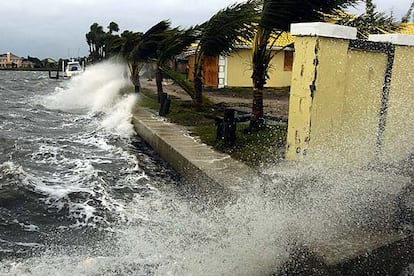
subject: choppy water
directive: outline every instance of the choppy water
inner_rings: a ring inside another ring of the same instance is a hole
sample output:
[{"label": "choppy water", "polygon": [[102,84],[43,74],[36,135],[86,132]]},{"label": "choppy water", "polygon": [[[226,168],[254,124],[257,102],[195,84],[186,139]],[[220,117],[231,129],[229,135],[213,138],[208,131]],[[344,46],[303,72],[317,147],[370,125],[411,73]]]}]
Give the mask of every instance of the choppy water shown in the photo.
[{"label": "choppy water", "polygon": [[[253,189],[234,201],[218,206],[212,206],[181,190],[185,183],[171,168],[160,159],[135,134],[130,122],[132,109],[137,100],[137,95],[120,95],[119,90],[127,85],[122,65],[109,63],[91,67],[79,78],[57,81],[48,78],[47,73],[0,71],[0,275],[269,275],[288,259],[296,245],[328,244],[351,231],[379,230],[388,228],[394,222],[397,212],[395,200],[400,188],[388,189],[389,183],[375,173],[361,176],[358,172],[341,172],[316,165],[269,168],[263,171],[266,179],[258,183],[247,183]],[[412,266],[401,268],[404,273],[412,273]]]},{"label": "choppy water", "polygon": [[[115,249],[102,243],[111,243],[120,227],[132,222],[129,213],[140,218],[138,223],[151,223],[150,210],[140,210],[141,201],[148,203],[145,207],[151,209],[151,203],[158,200],[161,193],[168,193],[168,189],[180,185],[182,180],[136,136],[130,123],[131,109],[137,100],[135,95],[119,96],[119,89],[128,84],[122,77],[123,66],[119,65],[96,66],[81,78],[77,79],[56,81],[48,78],[47,72],[22,72],[0,71],[0,179],[0,256],[6,260],[12,260],[17,257],[38,256],[46,251],[79,253]],[[50,276],[46,270],[34,272]],[[69,273],[62,271],[63,276]]]}]

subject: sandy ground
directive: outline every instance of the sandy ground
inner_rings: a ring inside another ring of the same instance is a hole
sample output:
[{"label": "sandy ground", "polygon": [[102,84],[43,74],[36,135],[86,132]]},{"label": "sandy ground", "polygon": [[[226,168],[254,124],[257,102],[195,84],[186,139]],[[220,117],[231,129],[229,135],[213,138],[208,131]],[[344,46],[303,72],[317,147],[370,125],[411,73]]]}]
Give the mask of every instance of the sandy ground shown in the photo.
[{"label": "sandy ground", "polygon": [[[215,104],[219,104],[226,107],[230,107],[243,112],[251,112],[252,98],[252,94],[245,94],[247,93],[238,94],[233,92],[217,90],[211,91],[205,91],[204,95],[210,99]],[[282,95],[269,92],[264,92],[264,109],[265,115],[286,120],[288,116],[289,98],[288,94]],[[191,100],[190,96],[179,86],[170,81],[164,81],[163,86],[164,92],[176,97],[186,100]],[[157,92],[155,80],[150,81],[142,78],[141,83],[142,87],[149,89],[155,93]]]}]

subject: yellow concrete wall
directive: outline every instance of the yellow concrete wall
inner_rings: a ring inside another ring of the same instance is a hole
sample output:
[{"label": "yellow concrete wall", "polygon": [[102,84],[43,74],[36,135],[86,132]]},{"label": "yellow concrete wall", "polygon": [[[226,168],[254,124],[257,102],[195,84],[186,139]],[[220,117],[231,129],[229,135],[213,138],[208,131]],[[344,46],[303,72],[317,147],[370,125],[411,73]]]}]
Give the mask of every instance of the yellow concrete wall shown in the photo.
[{"label": "yellow concrete wall", "polygon": [[[413,37],[392,34],[370,36],[371,41],[351,40],[331,37],[355,37],[357,30],[344,27],[336,27],[323,23],[294,24],[291,32],[296,34],[295,43],[295,57],[293,67],[289,110],[286,159],[291,160],[315,160],[330,165],[346,167],[363,167],[371,164],[399,162],[414,154],[414,49]],[[315,32],[321,36],[314,36]],[[413,46],[401,46],[408,44]]]},{"label": "yellow concrete wall", "polygon": [[358,50],[350,50],[348,54],[348,59],[346,77],[346,87],[343,104],[344,104],[341,121],[342,124],[338,144],[339,153],[343,162],[355,165],[362,165],[367,164],[376,158],[377,142],[377,138],[379,126],[379,117],[380,113],[385,71],[387,64],[387,56],[385,53],[369,52]]},{"label": "yellow concrete wall", "polygon": [[392,79],[389,97],[389,105],[387,115],[384,137],[384,147],[382,156],[384,161],[389,161],[406,158],[409,154],[414,152],[414,144],[413,140],[414,134],[414,47],[406,46],[396,46],[394,58],[394,64],[392,74]]},{"label": "yellow concrete wall", "polygon": [[313,158],[323,159],[326,156],[338,155],[338,138],[340,135],[337,130],[341,128],[344,97],[347,79],[345,65],[348,59],[348,40],[324,38],[317,38],[317,47],[314,59],[317,66],[312,64],[316,71],[314,76],[314,80],[315,89],[312,104],[310,121],[311,127],[312,125],[309,143],[313,150],[307,152]]},{"label": "yellow concrete wall", "polygon": [[[227,58],[227,87],[252,87],[252,81],[251,77],[252,71],[251,61],[252,49],[239,49]],[[265,87],[281,87],[290,86],[291,82],[291,71],[284,71],[284,51],[278,51],[271,63],[271,69],[269,70],[269,74],[270,78],[267,83]]]},{"label": "yellow concrete wall", "polygon": [[301,160],[307,151],[310,132],[310,119],[312,99],[309,87],[313,80],[315,75],[315,67],[313,63],[315,56],[314,52],[318,42],[317,38],[311,37],[297,37],[295,41],[295,57],[293,66],[289,105],[289,118],[287,144],[286,158],[292,160]]},{"label": "yellow concrete wall", "polygon": [[300,160],[304,158],[332,163],[337,163],[341,165],[361,166],[375,159],[382,90],[387,59],[386,54],[356,50],[349,50],[349,40],[318,37],[297,37],[295,44],[295,57],[293,69],[289,111],[289,119],[286,158],[292,160]]}]

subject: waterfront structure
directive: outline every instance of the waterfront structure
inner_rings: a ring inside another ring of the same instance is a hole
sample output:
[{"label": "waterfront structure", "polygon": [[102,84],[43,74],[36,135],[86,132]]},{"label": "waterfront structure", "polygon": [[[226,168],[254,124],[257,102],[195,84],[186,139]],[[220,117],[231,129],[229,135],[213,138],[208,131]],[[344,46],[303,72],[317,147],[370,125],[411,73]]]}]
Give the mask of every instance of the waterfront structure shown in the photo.
[{"label": "waterfront structure", "polygon": [[0,69],[11,68],[18,68],[22,67],[23,59],[23,58],[13,54],[10,52],[6,52],[8,53],[2,54],[0,56]]}]

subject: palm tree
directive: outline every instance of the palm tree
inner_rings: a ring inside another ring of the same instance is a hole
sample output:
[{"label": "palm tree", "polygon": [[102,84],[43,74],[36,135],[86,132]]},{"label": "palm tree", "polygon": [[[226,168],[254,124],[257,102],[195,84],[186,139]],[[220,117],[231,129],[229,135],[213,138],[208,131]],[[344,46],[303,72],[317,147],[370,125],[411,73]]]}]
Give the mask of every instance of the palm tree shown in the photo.
[{"label": "palm tree", "polygon": [[104,50],[104,57],[102,58],[107,59],[113,57],[119,54],[120,52],[120,36],[117,34],[112,34],[115,32],[119,32],[119,28],[118,24],[112,21],[107,27],[108,31],[105,35]]},{"label": "palm tree", "polygon": [[90,27],[90,31],[85,35],[87,43],[89,47],[90,57],[93,62],[99,61],[110,57],[117,53],[113,51],[118,47],[111,45],[119,39],[119,35],[114,35],[113,32],[118,32],[119,30],[118,24],[114,22],[110,22],[108,26],[108,32],[104,31],[102,26],[97,23],[93,23]]},{"label": "palm tree", "polygon": [[88,33],[84,36],[86,37],[86,41],[88,45],[89,49],[89,52],[91,55],[92,51],[92,37],[91,33]]},{"label": "palm tree", "polygon": [[164,20],[156,24],[144,33],[137,33],[129,31],[124,31],[121,36],[118,42],[113,44],[123,45],[119,48],[121,54],[127,62],[131,76],[131,80],[135,88],[135,92],[140,92],[140,72],[146,62],[156,59],[156,52],[158,48],[158,45],[165,37],[170,25],[169,21]]},{"label": "palm tree", "polygon": [[203,85],[202,66],[204,57],[216,57],[219,55],[225,55],[230,53],[238,43],[245,43],[247,38],[252,38],[252,27],[251,23],[257,18],[257,2],[249,0],[245,3],[233,4],[219,11],[206,22],[201,25],[202,32],[196,49],[194,69],[194,85],[195,95],[194,102],[199,108],[202,104],[202,89]]},{"label": "palm tree", "polygon": [[119,31],[119,27],[118,24],[112,21],[113,22],[110,22],[107,28],[108,28],[109,35],[110,34],[114,33],[112,32],[117,32]]},{"label": "palm tree", "polygon": [[90,57],[93,62],[96,61],[103,59],[104,55],[104,49],[106,37],[106,33],[103,31],[103,27],[101,26],[97,23],[93,23],[90,27],[90,31],[86,34],[86,39],[90,49]]},{"label": "palm tree", "polygon": [[289,31],[290,23],[301,22],[306,22],[318,20],[322,17],[321,13],[329,13],[336,8],[340,9],[355,4],[359,0],[261,0],[261,14],[254,39],[252,53],[252,65],[253,71],[252,75],[253,87],[253,96],[252,115],[249,129],[252,130],[262,127],[264,122],[263,101],[263,89],[268,78],[269,64],[275,54],[271,51],[279,36],[285,31]]},{"label": "palm tree", "polygon": [[185,49],[193,43],[197,38],[197,27],[193,27],[185,30],[178,28],[171,29],[166,31],[165,38],[160,42],[156,51],[156,60],[155,60],[157,68],[156,71],[156,79],[158,98],[159,103],[163,90],[162,84],[163,78],[163,74],[165,70],[169,70],[168,66],[168,62],[172,60],[176,56],[180,54]]}]

